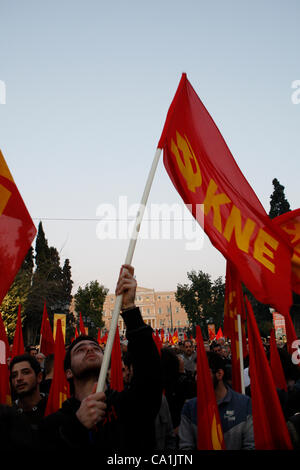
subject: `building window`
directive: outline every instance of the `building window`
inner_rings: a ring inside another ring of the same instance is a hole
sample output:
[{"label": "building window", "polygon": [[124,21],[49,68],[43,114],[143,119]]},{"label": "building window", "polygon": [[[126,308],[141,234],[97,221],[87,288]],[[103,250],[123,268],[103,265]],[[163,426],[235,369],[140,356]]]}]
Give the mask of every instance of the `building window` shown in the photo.
[{"label": "building window", "polygon": [[162,310],[159,306],[158,311],[158,313],[161,314],[162,312]]},{"label": "building window", "polygon": [[176,313],[179,313],[179,307],[176,307]]},{"label": "building window", "polygon": [[146,311],[148,315],[149,313],[150,315],[150,309],[148,307]]}]

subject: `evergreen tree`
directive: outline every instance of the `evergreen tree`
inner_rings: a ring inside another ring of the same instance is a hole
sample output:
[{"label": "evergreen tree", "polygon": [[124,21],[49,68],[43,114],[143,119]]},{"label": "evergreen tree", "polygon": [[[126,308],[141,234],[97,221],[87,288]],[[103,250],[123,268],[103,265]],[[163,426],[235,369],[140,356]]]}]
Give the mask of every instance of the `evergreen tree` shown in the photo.
[{"label": "evergreen tree", "polygon": [[283,187],[275,177],[272,182],[274,189],[274,190],[270,198],[270,208],[269,217],[272,219],[291,210],[290,205],[285,196],[284,189],[284,185]]},{"label": "evergreen tree", "polygon": [[92,281],[83,288],[79,287],[74,297],[75,301],[75,309],[77,313],[78,317],[77,322],[79,326],[79,313],[81,312],[85,326],[89,328],[89,335],[96,336],[98,328],[102,328],[104,324],[102,318],[103,310],[103,306],[108,290],[96,280],[97,281]]},{"label": "evergreen tree", "polygon": [[[53,327],[53,317],[54,313],[63,313],[69,316],[70,298],[70,290],[72,285],[71,276],[71,270],[69,260],[65,263],[64,270],[60,265],[60,257],[56,247],[49,247],[43,228],[42,223],[40,222],[36,239],[35,250],[35,263],[36,267],[33,275],[31,287],[26,304],[26,313],[25,328],[27,344],[38,344],[40,333],[44,302],[46,303],[49,318],[51,326]],[[67,316],[67,325],[70,320]]]}]

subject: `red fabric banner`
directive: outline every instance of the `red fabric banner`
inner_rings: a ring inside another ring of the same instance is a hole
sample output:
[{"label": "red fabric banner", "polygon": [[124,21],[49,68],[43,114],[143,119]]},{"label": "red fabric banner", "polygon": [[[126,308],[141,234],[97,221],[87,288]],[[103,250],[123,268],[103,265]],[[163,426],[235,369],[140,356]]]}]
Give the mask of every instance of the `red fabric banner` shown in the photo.
[{"label": "red fabric banner", "polygon": [[233,389],[239,393],[242,393],[240,367],[239,339],[238,330],[238,319],[237,315],[240,315],[241,321],[243,352],[243,358],[247,355],[245,327],[245,312],[241,282],[236,268],[227,260],[226,273],[225,298],[224,309],[224,333],[225,337],[230,339],[231,343],[232,378],[232,383]]},{"label": "red fabric banner", "polygon": [[40,352],[41,352],[46,356],[47,356],[54,353],[55,343],[54,344],[53,334],[51,329],[50,322],[48,316],[46,307],[46,303],[44,303],[43,317],[42,318],[41,333]]},{"label": "red fabric banner", "polygon": [[0,276],[1,280],[0,287],[0,305],[8,291],[27,253],[36,234],[36,229],[15,183],[2,154],[0,150]]},{"label": "red fabric banner", "polygon": [[54,368],[53,377],[50,389],[46,408],[45,412],[45,416],[54,413],[61,408],[62,404],[69,396],[69,385],[66,378],[64,370],[64,366],[65,348],[64,339],[62,329],[61,321],[59,318],[57,322],[55,343],[54,360]]},{"label": "red fabric banner", "polygon": [[217,404],[215,396],[211,374],[205,349],[200,326],[196,326],[197,348],[197,419],[198,437],[197,442],[198,450],[225,450],[225,443]]},{"label": "red fabric banner", "polygon": [[259,331],[250,302],[246,297],[248,335],[249,345],[249,368],[251,383],[251,392],[255,448],[257,450],[292,450],[293,448],[275,385],[270,367],[264,350]]},{"label": "red fabric banner", "polygon": [[300,296],[300,209],[296,209],[298,210],[290,211],[277,217],[272,220],[282,228],[287,234],[290,240],[291,245],[293,249],[292,264],[292,290]]},{"label": "red fabric banner", "polygon": [[158,146],[164,150],[164,165],[175,187],[193,215],[203,228],[213,244],[238,270],[242,281],[259,301],[272,306],[283,315],[289,316],[289,308],[292,303],[291,280],[291,261],[292,251],[286,233],[269,218],[255,193],[241,172],[217,127],[192,87],[185,74],[183,74],[167,116],[166,122]]}]

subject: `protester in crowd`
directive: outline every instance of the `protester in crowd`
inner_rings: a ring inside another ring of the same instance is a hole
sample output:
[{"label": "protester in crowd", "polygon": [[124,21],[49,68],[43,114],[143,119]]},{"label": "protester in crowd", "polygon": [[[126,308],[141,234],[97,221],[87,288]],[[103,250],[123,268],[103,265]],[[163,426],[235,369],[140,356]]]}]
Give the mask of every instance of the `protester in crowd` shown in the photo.
[{"label": "protester in crowd", "polygon": [[29,345],[25,348],[25,352],[29,354],[30,355],[35,357],[37,354],[37,350],[35,346]]},{"label": "protester in crowd", "polygon": [[128,351],[132,355],[133,375],[130,387],[121,392],[116,392],[108,389],[104,392],[96,392],[96,386],[103,358],[102,351],[96,339],[86,336],[80,336],[71,344],[66,353],[64,366],[70,385],[71,398],[64,402],[60,410],[46,418],[41,429],[41,438],[46,444],[48,449],[67,451],[71,449],[82,452],[95,450],[105,452],[145,452],[150,453],[155,447],[155,433],[154,422],[161,405],[162,390],[159,353],[153,340],[151,327],[144,323],[139,309],[134,304],[136,289],[136,283],[132,266],[125,265],[121,271],[116,289],[116,295],[122,295],[122,309],[121,313],[127,329]]},{"label": "protester in crowd", "polygon": [[195,366],[196,354],[193,343],[191,340],[185,340],[184,343],[183,352],[182,356],[184,363],[184,367],[185,371],[191,373],[195,373]]},{"label": "protester in crowd", "polygon": [[26,354],[15,356],[10,363],[10,378],[12,394],[15,399],[13,405],[19,413],[23,413],[30,424],[36,430],[44,416],[47,400],[46,395],[40,392],[40,386],[42,379],[42,374],[39,362],[33,356],[26,353]]},{"label": "protester in crowd", "polygon": [[[254,449],[254,441],[251,399],[245,395],[233,391],[226,383],[226,366],[221,356],[217,353],[209,352],[207,354],[212,377],[215,395],[218,406],[225,444],[227,450]],[[197,449],[197,433],[198,429],[197,418],[197,397],[186,402],[183,407],[179,431],[179,448],[183,450],[190,450]]]}]

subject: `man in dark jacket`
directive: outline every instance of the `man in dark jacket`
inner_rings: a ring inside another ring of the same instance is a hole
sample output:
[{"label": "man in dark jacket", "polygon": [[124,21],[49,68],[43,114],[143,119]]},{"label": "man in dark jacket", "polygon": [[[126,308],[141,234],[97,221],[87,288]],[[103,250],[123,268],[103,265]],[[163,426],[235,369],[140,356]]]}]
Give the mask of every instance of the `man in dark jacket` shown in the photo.
[{"label": "man in dark jacket", "polygon": [[62,408],[57,412],[47,417],[41,429],[41,437],[44,443],[54,450],[96,450],[108,455],[113,452],[127,452],[151,453],[155,445],[155,431],[154,426],[155,418],[160,408],[162,392],[159,352],[152,338],[152,329],[144,323],[140,311],[134,304],[136,288],[136,283],[131,266],[125,265],[121,271],[116,290],[116,295],[122,295],[122,309],[121,313],[127,327],[128,351],[132,357],[132,361],[134,372],[130,388],[120,392],[111,391],[107,386],[106,392],[95,392],[103,357],[101,349],[95,339],[87,336],[80,336],[70,345],[65,358],[65,371],[70,384],[71,398],[64,402]]}]

